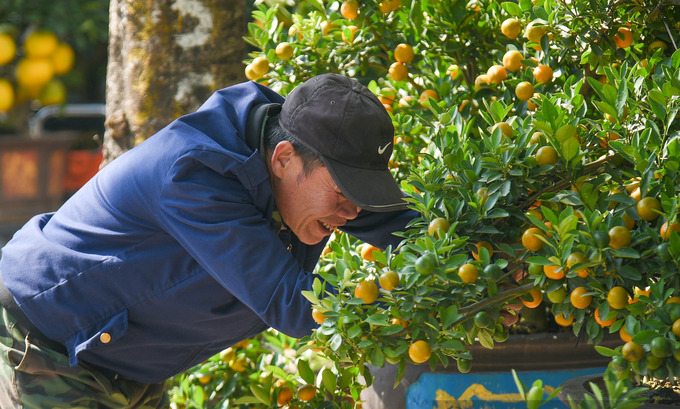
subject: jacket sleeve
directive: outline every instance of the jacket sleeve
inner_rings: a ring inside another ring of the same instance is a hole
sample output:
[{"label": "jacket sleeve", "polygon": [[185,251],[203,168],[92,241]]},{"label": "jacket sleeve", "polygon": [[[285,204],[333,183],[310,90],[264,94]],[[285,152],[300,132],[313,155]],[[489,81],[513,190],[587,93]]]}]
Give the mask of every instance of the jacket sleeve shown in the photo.
[{"label": "jacket sleeve", "polygon": [[[268,177],[256,162],[262,162],[257,152],[243,162],[226,159],[200,161],[201,155],[208,158],[218,153],[207,152],[190,158],[180,159],[168,174],[158,204],[159,209],[158,220],[162,227],[179,242],[206,271],[222,286],[258,315],[268,325],[288,335],[299,338],[310,333],[318,325],[312,320],[310,304],[300,292],[312,289],[314,274],[303,270],[279,239],[270,225],[265,204],[274,202],[265,199],[271,196]],[[217,169],[206,166],[205,162],[233,163],[233,168]]]}]

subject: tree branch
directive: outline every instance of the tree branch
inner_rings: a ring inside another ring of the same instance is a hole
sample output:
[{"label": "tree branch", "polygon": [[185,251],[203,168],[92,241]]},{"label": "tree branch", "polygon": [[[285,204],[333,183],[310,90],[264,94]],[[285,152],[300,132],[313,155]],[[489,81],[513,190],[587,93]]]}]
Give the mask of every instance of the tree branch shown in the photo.
[{"label": "tree branch", "polygon": [[532,283],[528,283],[502,292],[471,305],[462,308],[458,311],[465,315],[454,322],[452,326],[457,325],[474,317],[475,314],[481,311],[490,309],[499,306],[528,292],[536,286]]}]

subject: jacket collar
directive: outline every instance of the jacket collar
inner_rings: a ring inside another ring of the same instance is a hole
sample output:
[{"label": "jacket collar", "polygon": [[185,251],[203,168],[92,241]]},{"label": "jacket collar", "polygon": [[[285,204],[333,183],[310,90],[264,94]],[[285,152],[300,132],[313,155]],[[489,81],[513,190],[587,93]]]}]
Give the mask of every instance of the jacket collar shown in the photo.
[{"label": "jacket collar", "polygon": [[267,119],[279,113],[281,109],[281,104],[277,103],[263,103],[254,106],[249,112],[246,125],[246,142],[253,152],[258,148],[263,158],[265,154],[264,145],[264,131]]}]

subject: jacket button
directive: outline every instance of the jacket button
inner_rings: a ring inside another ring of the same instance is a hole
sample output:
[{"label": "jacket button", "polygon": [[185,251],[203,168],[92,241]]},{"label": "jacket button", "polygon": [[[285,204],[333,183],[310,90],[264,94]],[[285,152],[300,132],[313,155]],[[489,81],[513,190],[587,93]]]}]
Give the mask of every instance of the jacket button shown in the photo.
[{"label": "jacket button", "polygon": [[105,332],[100,335],[100,341],[105,344],[109,343],[111,340],[111,335],[108,333]]}]

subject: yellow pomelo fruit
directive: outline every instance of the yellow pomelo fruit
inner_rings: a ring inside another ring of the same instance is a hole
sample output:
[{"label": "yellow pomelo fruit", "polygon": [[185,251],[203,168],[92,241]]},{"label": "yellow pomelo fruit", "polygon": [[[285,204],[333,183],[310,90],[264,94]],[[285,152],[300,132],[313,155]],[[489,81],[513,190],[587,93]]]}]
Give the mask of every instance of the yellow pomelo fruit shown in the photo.
[{"label": "yellow pomelo fruit", "polygon": [[44,57],[48,57],[52,55],[58,46],[58,38],[53,32],[46,30],[37,30],[30,33],[25,40],[23,45],[24,51],[27,57],[33,57],[37,58]]},{"label": "yellow pomelo fruit", "polygon": [[342,35],[342,37],[343,41],[349,44],[350,44],[354,41],[355,35],[359,28],[357,26],[351,25],[352,26],[348,26],[343,30]]},{"label": "yellow pomelo fruit", "polygon": [[633,34],[631,29],[627,27],[620,27],[615,35],[613,39],[616,46],[620,48],[626,48],[633,44],[634,38]]},{"label": "yellow pomelo fruit", "polygon": [[504,54],[503,59],[503,66],[509,71],[513,72],[519,70],[523,66],[522,62],[523,56],[519,51],[515,50],[510,50]]},{"label": "yellow pomelo fruit", "polygon": [[42,89],[38,98],[40,102],[43,106],[50,105],[57,105],[62,104],[66,102],[66,96],[67,92],[66,87],[61,80],[55,78],[46,84]]},{"label": "yellow pomelo fruit", "polygon": [[12,85],[8,80],[4,79],[0,79],[0,112],[5,112],[11,109],[14,104],[15,96],[14,89]]},{"label": "yellow pomelo fruit", "polygon": [[345,19],[351,20],[355,19],[358,15],[358,10],[359,6],[356,0],[346,0],[341,6],[341,14]]},{"label": "yellow pomelo fruit", "polygon": [[525,101],[529,100],[534,94],[534,87],[531,83],[527,81],[523,81],[518,84],[515,90],[516,95],[520,100]]},{"label": "yellow pomelo fruit", "polygon": [[252,62],[252,69],[255,74],[259,76],[263,76],[264,75],[269,71],[270,67],[269,62],[267,58],[263,56],[260,56],[255,58]]},{"label": "yellow pomelo fruit", "polygon": [[651,42],[649,46],[648,47],[648,52],[654,52],[657,48],[661,48],[664,52],[666,50],[668,46],[667,45],[664,41],[658,40],[654,40],[656,41]]},{"label": "yellow pomelo fruit", "polygon": [[533,72],[534,78],[538,83],[546,84],[552,81],[554,74],[553,69],[547,65],[541,64],[534,68]]},{"label": "yellow pomelo fruit", "polygon": [[287,42],[283,42],[278,44],[275,51],[277,56],[282,59],[286,60],[290,59],[293,55],[294,54],[294,50],[290,43]]},{"label": "yellow pomelo fruit", "polygon": [[408,76],[408,70],[407,66],[403,63],[399,62],[394,62],[390,67],[388,71],[391,78],[395,81],[401,81],[405,80]]},{"label": "yellow pomelo fruit", "polygon": [[527,27],[525,32],[525,36],[529,41],[533,42],[540,43],[542,37],[546,34],[546,30],[543,27],[535,25],[531,22]]},{"label": "yellow pomelo fruit", "polygon": [[504,20],[501,26],[501,32],[507,37],[511,39],[516,39],[519,34],[521,30],[521,23],[517,19],[513,18],[508,19]]},{"label": "yellow pomelo fruit", "polygon": [[507,79],[508,76],[505,67],[501,65],[493,65],[488,69],[487,74],[490,83],[498,85]]},{"label": "yellow pomelo fruit", "polygon": [[262,77],[262,75],[257,74],[253,69],[253,68],[252,64],[248,64],[245,68],[244,72],[247,79],[255,81],[256,80]]},{"label": "yellow pomelo fruit", "polygon": [[15,69],[15,75],[18,85],[28,88],[34,88],[43,86],[51,80],[54,74],[54,71],[51,59],[47,58],[32,58],[31,57],[20,60]]},{"label": "yellow pomelo fruit", "polygon": [[452,64],[447,70],[447,74],[450,75],[451,79],[454,80],[457,78],[460,73],[460,67],[456,64]]},{"label": "yellow pomelo fruit", "polygon": [[55,75],[61,75],[69,72],[73,67],[75,60],[75,53],[71,46],[65,43],[59,43],[56,48],[52,56],[52,61]]},{"label": "yellow pomelo fruit", "polygon": [[0,33],[0,65],[4,65],[12,61],[16,55],[16,44],[13,38],[9,34],[5,33]]},{"label": "yellow pomelo fruit", "polygon": [[485,85],[489,85],[490,83],[490,79],[488,75],[486,74],[480,74],[482,75],[478,75],[475,79],[474,86],[475,90],[479,90],[483,88]]},{"label": "yellow pomelo fruit", "polygon": [[409,45],[404,43],[400,43],[395,49],[394,52],[394,56],[396,61],[409,64],[413,60],[414,56],[414,52],[413,48]]}]

